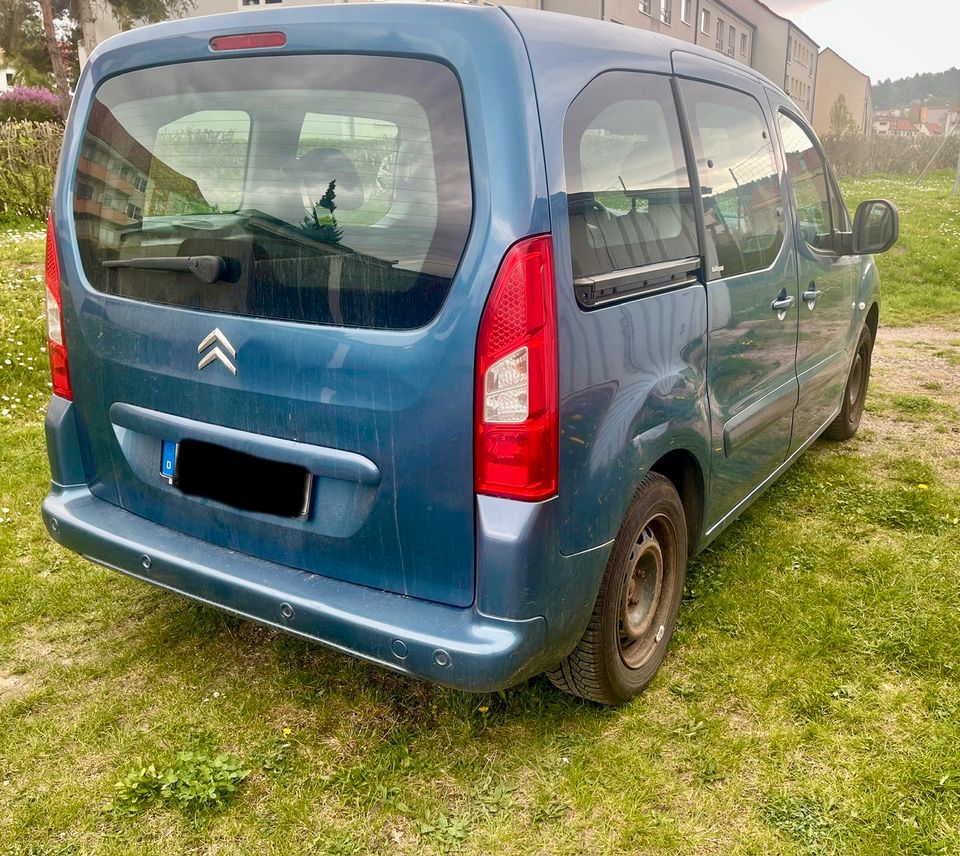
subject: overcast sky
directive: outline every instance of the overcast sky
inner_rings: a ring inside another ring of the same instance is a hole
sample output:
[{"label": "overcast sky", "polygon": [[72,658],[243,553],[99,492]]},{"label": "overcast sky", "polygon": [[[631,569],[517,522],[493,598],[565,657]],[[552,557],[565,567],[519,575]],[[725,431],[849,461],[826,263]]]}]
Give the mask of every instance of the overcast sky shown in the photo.
[{"label": "overcast sky", "polygon": [[960,64],[960,0],[765,0],[768,6],[791,19],[823,48],[831,47],[875,82],[889,77],[895,79],[923,72],[938,72]]}]

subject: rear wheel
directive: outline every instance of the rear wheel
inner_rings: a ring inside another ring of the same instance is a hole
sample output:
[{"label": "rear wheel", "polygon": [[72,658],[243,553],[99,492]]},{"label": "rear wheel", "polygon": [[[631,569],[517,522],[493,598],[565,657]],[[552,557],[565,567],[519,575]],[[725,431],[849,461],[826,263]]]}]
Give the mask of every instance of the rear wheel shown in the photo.
[{"label": "rear wheel", "polygon": [[557,688],[582,698],[605,704],[618,704],[630,700],[650,682],[663,660],[674,628],[682,595],[687,555],[687,535],[685,517],[679,495],[671,482],[660,474],[652,473],[646,477],[635,495],[615,542],[603,579],[590,623],[577,647],[547,676]]},{"label": "rear wheel", "polygon": [[840,441],[850,439],[856,433],[863,415],[871,368],[873,337],[869,329],[864,325],[859,339],[844,392],[844,396],[840,412],[835,420],[826,430],[824,436],[830,439]]}]

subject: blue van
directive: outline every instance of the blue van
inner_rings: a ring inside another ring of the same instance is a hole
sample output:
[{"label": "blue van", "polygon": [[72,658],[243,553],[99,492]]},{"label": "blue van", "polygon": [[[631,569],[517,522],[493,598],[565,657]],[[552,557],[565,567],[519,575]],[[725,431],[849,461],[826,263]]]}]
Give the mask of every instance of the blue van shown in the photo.
[{"label": "blue van", "polygon": [[878,320],[877,253],[897,240],[899,214],[884,200],[865,202],[851,222],[819,143],[795,105],[756,72],[703,49],[621,26],[532,11],[453,5],[360,4],[286,8],[183,20],[126,32],[97,48],[84,69],[68,123],[49,225],[46,294],[54,394],[45,423],[53,483],[41,513],[53,539],[95,562],[196,600],[422,679],[469,690],[494,691],[545,671],[559,688],[603,704],[626,701],[647,685],[664,658],[680,604],[687,558],[711,541],[818,437],[848,438],[861,420]]}]

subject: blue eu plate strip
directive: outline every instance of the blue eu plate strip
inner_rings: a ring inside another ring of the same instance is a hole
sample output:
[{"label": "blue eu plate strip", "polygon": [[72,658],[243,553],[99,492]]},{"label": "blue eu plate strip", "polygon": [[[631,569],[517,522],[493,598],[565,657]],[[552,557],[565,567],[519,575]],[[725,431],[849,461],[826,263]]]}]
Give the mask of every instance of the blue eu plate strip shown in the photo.
[{"label": "blue eu plate strip", "polygon": [[174,477],[177,446],[176,442],[164,440],[162,444],[161,469],[161,475],[166,478],[171,479]]}]

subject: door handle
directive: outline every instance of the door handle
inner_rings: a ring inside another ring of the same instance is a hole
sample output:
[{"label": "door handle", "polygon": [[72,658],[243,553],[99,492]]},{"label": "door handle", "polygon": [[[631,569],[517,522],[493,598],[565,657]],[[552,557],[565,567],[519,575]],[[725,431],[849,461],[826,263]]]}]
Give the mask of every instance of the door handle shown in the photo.
[{"label": "door handle", "polygon": [[787,291],[784,287],[777,296],[777,299],[770,304],[770,308],[777,313],[777,320],[782,321],[786,320],[787,312],[795,302],[792,294],[787,294]]},{"label": "door handle", "polygon": [[817,299],[821,296],[823,292],[817,288],[815,282],[811,282],[808,288],[802,294],[802,298],[807,304],[809,309],[812,310]]}]

